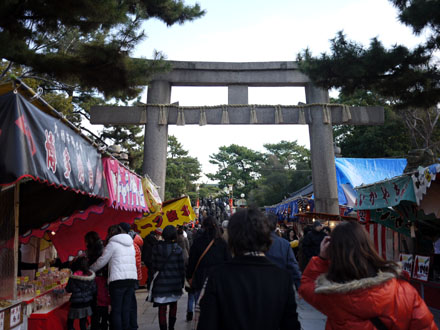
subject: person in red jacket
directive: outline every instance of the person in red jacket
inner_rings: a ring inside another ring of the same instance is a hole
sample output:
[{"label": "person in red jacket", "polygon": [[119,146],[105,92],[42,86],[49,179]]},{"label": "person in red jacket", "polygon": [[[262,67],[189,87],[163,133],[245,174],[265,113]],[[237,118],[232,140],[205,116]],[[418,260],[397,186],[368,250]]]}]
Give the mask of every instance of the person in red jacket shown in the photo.
[{"label": "person in red jacket", "polygon": [[431,330],[438,329],[434,321],[432,314],[414,287],[400,276],[401,269],[395,262],[385,260],[378,255],[371,240],[362,226],[356,222],[343,222],[334,229],[330,237],[325,237],[321,244],[319,256],[313,257],[304,271],[299,290],[299,294],[309,303],[327,316],[326,329],[350,329],[363,330],[384,329],[415,329],[420,330],[427,329]]}]

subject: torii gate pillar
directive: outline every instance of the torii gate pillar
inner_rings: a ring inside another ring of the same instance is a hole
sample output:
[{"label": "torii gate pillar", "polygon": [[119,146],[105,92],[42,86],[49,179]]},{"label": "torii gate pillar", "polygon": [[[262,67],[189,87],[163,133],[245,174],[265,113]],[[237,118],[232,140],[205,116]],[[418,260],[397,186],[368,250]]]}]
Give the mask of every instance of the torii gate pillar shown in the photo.
[{"label": "torii gate pillar", "polygon": [[[164,200],[165,192],[165,185],[167,158],[168,130],[168,125],[158,125],[157,121],[152,120],[148,120],[145,125],[144,144],[143,173],[144,175],[148,174],[152,181],[159,185],[159,194],[163,201]],[[154,104],[169,104],[171,95],[171,85],[168,81],[160,80],[155,80],[150,83],[148,88],[147,103]],[[159,118],[159,109],[150,109],[148,113],[148,117],[153,118]]]},{"label": "torii gate pillar", "polygon": [[[311,111],[312,121],[308,126],[309,131],[311,154],[312,176],[313,180],[315,200],[315,209],[319,212],[324,212],[332,214],[339,214],[339,208],[338,195],[336,181],[335,157],[334,153],[332,123],[325,124],[323,118],[323,111]],[[310,84],[305,85],[306,101],[308,104],[317,103],[329,103],[328,91],[314,86]]]}]

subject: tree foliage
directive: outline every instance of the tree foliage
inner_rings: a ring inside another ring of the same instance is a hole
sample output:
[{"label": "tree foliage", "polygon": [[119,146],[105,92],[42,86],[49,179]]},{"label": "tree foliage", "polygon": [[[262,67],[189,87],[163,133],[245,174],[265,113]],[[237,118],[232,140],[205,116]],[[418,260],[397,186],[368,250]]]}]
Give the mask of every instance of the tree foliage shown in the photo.
[{"label": "tree foliage", "polygon": [[188,6],[178,0],[167,0],[159,1],[153,0],[115,1],[111,0],[97,1],[80,0],[74,1],[58,1],[54,0],[28,1],[13,0],[0,2],[0,58],[9,62],[6,72],[14,65],[21,65],[27,68],[27,76],[43,76],[49,81],[61,81],[66,84],[79,85],[84,89],[96,89],[108,96],[123,95],[130,97],[136,96],[139,91],[136,87],[145,83],[145,79],[158,68],[156,62],[130,58],[131,50],[146,36],[140,25],[149,18],[157,18],[170,26],[176,23],[183,23],[202,16],[204,12],[198,4]]},{"label": "tree foliage", "polygon": [[243,146],[233,144],[229,146],[223,146],[219,148],[219,152],[210,156],[210,163],[218,166],[218,169],[216,173],[206,174],[209,179],[218,181],[220,189],[223,189],[231,184],[233,185],[233,194],[235,197],[240,196],[243,192],[247,197],[250,191],[256,187],[256,181],[260,175],[260,171],[261,165],[264,159],[262,154]]},{"label": "tree foliage", "polygon": [[365,91],[357,91],[352,96],[345,96],[342,92],[337,99],[333,99],[332,102],[346,104],[350,106],[360,106],[379,105],[384,106],[385,112],[385,122],[383,125],[371,126],[363,126],[341,125],[334,127],[334,135],[336,143],[341,147],[343,157],[372,158],[405,157],[411,148],[411,142],[408,130],[404,129],[405,124],[400,113],[393,111],[385,99],[374,93]]},{"label": "tree foliage", "polygon": [[188,155],[188,151],[184,150],[182,145],[172,134],[168,139],[168,150],[166,174],[165,193],[165,201],[173,198],[177,198],[183,195],[188,195],[192,201],[196,199],[196,186],[195,182],[200,178],[201,172],[201,164],[197,159]]},{"label": "tree foliage", "polygon": [[243,192],[249,204],[254,204],[259,206],[270,205],[280,202],[292,192],[297,190],[311,182],[310,151],[304,147],[297,144],[297,142],[282,141],[275,144],[268,144],[264,145],[267,151],[262,153],[247,148],[242,146],[234,145],[220,147],[220,151],[210,156],[210,162],[218,166],[217,173],[207,175],[210,179],[218,181],[221,189],[227,188],[231,183],[233,186],[233,197],[238,198]]}]

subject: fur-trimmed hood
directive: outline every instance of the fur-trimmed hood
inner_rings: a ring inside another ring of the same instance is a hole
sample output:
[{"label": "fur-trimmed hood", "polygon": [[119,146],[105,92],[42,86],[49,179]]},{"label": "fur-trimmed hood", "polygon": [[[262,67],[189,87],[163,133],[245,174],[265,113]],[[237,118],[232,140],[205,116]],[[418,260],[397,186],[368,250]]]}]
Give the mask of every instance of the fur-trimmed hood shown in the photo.
[{"label": "fur-trimmed hood", "polygon": [[88,275],[71,275],[70,278],[83,281],[92,281],[94,280],[96,276],[94,272],[91,270],[88,271],[92,274]]},{"label": "fur-trimmed hood", "polygon": [[[383,272],[379,271],[377,275],[373,277],[365,278],[358,280],[354,280],[347,282],[343,283],[339,283],[331,281],[327,278],[327,273],[321,275],[316,279],[315,284],[315,293],[320,294],[341,294],[370,288],[376,286],[380,285],[396,277],[395,273],[387,272]],[[396,268],[399,275],[401,272],[401,268],[400,266]]]}]

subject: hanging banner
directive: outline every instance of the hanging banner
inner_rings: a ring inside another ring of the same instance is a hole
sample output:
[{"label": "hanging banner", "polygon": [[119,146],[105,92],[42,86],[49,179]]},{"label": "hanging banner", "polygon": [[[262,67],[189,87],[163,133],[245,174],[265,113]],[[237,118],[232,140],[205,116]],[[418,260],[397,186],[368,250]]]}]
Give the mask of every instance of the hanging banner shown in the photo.
[{"label": "hanging banner", "polygon": [[166,202],[162,205],[162,210],[154,213],[148,214],[143,218],[135,221],[136,228],[134,229],[143,237],[144,237],[157,228],[164,228],[168,225],[176,226],[196,220],[196,217],[191,205],[189,197],[184,197],[177,200]]},{"label": "hanging banner", "polygon": [[105,176],[107,182],[109,198],[108,200],[108,204],[116,208],[129,211],[149,212],[145,200],[141,177],[140,177],[123,166],[114,158],[107,157],[103,159],[104,176]]},{"label": "hanging banner", "polygon": [[411,177],[407,176],[405,176],[381,182],[365,187],[360,186],[355,188],[357,195],[356,204],[354,208],[356,210],[360,210],[384,208],[397,205],[402,201],[407,201],[416,202],[414,191],[414,186]]},{"label": "hanging banner", "polygon": [[414,174],[411,177],[414,183],[415,197],[417,205],[420,205],[420,202],[423,198],[431,184],[436,178],[436,174],[440,172],[440,164],[435,164],[425,168],[419,167],[418,171]]},{"label": "hanging banner", "polygon": [[414,260],[413,255],[409,254],[400,254],[400,258],[399,259],[402,264],[402,273],[405,277],[405,278],[409,279],[412,275]]},{"label": "hanging banner", "polygon": [[65,188],[93,196],[105,197],[102,169],[101,157],[96,148],[60,120],[45,113],[29,102],[19,93],[15,93],[11,91],[0,96],[0,185],[9,185],[28,176],[34,180]]},{"label": "hanging banner", "polygon": [[162,201],[159,194],[157,189],[153,182],[148,178],[143,178],[142,180],[142,184],[146,201],[150,213],[159,212],[162,206]]},{"label": "hanging banner", "polygon": [[423,281],[428,281],[429,267],[430,261],[430,257],[417,255],[415,257],[415,262],[413,274],[413,278],[416,279]]}]

